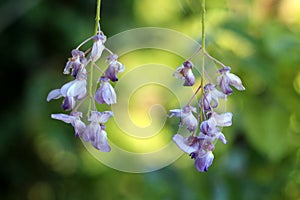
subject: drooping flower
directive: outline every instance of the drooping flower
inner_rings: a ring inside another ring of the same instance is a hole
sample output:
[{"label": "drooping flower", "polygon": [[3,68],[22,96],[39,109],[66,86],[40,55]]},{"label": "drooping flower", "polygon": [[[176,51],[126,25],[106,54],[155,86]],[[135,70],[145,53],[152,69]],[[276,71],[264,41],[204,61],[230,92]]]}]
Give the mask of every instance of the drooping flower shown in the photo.
[{"label": "drooping flower", "polygon": [[185,138],[181,135],[179,134],[175,134],[172,139],[180,149],[184,152],[188,154],[190,154],[198,150],[198,139],[195,137],[191,136],[187,138]]},{"label": "drooping flower", "polygon": [[88,121],[92,122],[87,126],[82,135],[83,140],[86,142],[91,142],[91,143],[95,148],[104,152],[109,152],[111,149],[108,143],[107,138],[107,134],[105,130],[105,127],[103,123],[107,122],[109,118],[113,115],[111,111],[102,112],[92,111]]},{"label": "drooping flower", "polygon": [[224,135],[219,128],[215,126],[211,127],[209,127],[209,123],[206,122],[208,121],[203,121],[200,126],[200,129],[201,131],[198,136],[199,139],[203,139],[209,141],[213,141],[217,139],[221,140],[224,144],[228,143]]},{"label": "drooping flower", "polygon": [[193,63],[190,61],[185,61],[181,66],[177,68],[173,75],[177,78],[183,80],[185,80],[184,85],[185,86],[193,86],[195,82],[195,78],[193,72],[192,73]]},{"label": "drooping flower", "polygon": [[75,131],[75,137],[81,137],[86,127],[84,123],[85,122],[82,122],[80,118],[82,117],[82,113],[80,112],[71,112],[70,115],[64,114],[53,114],[50,116],[54,119],[60,120],[66,123],[69,123],[74,127]]},{"label": "drooping flower", "polygon": [[108,105],[114,104],[117,102],[116,99],[116,94],[114,89],[108,81],[109,81],[109,79],[105,77],[101,77],[99,80],[100,82],[100,86],[97,90],[95,94],[95,95],[94,99],[100,104],[106,103]]},{"label": "drooping flower", "polygon": [[227,127],[232,125],[232,113],[228,112],[220,114],[217,113],[213,111],[209,113],[210,118],[202,123],[208,123],[208,126],[211,127],[219,126],[220,127]]},{"label": "drooping flower", "polygon": [[240,78],[234,74],[230,73],[231,68],[229,67],[224,67],[218,71],[221,75],[217,78],[218,85],[219,85],[221,89],[224,94],[229,95],[232,93],[232,88],[231,90],[230,85],[234,87],[238,90],[245,90],[245,88],[242,84],[242,82]]},{"label": "drooping flower", "polygon": [[172,116],[180,117],[181,121],[180,122],[180,127],[182,127],[185,125],[186,125],[188,130],[191,132],[195,131],[197,127],[198,123],[198,121],[192,113],[192,112],[196,112],[196,108],[188,105],[189,106],[186,106],[182,109],[176,109],[170,110],[169,118],[170,117],[174,117]]},{"label": "drooping flower", "polygon": [[80,73],[82,69],[83,71],[85,70],[85,66],[87,61],[85,57],[85,55],[82,51],[75,49],[71,51],[72,57],[68,59],[68,61],[65,66],[63,73],[65,74],[69,74],[71,69],[72,69],[72,73],[71,75],[76,78],[78,73]]},{"label": "drooping flower", "polygon": [[109,78],[110,80],[114,82],[118,81],[117,75],[119,72],[123,72],[125,69],[124,65],[121,63],[117,61],[118,57],[116,54],[115,54],[108,56],[109,64],[108,68],[107,68],[105,73],[105,77]]},{"label": "drooping flower", "polygon": [[212,108],[216,108],[218,106],[219,98],[225,99],[226,97],[226,95],[225,94],[221,92],[216,89],[215,85],[209,83],[204,86],[204,92],[203,96],[201,100],[203,104],[203,108],[206,110],[210,110]]},{"label": "drooping flower", "polygon": [[197,170],[201,172],[207,171],[208,169],[211,165],[213,161],[214,155],[213,157],[212,151],[214,150],[214,146],[210,140],[205,140],[205,139],[193,136],[189,136],[188,138],[185,138],[181,135],[177,134],[173,136],[173,140],[177,145],[180,149],[191,156],[191,158],[195,160],[195,165]]},{"label": "drooping flower", "polygon": [[106,40],[106,36],[104,35],[102,31],[101,30],[98,34],[93,37],[94,41],[91,52],[90,59],[94,62],[95,62],[101,57],[102,53],[105,48],[104,44]]},{"label": "drooping flower", "polygon": [[69,82],[65,84],[60,88],[62,89],[55,89],[49,92],[47,99],[48,102],[53,99],[57,99],[61,97],[63,97],[65,98],[63,102],[62,107],[65,110],[69,110],[73,109],[75,105],[75,101],[79,100],[85,97],[86,93],[86,83],[87,85],[86,79],[76,79],[74,80]]},{"label": "drooping flower", "polygon": [[208,171],[208,169],[212,164],[214,157],[213,153],[211,152],[213,151],[207,151],[204,155],[200,156],[196,156],[196,153],[194,156],[196,169],[200,172],[204,172]]}]

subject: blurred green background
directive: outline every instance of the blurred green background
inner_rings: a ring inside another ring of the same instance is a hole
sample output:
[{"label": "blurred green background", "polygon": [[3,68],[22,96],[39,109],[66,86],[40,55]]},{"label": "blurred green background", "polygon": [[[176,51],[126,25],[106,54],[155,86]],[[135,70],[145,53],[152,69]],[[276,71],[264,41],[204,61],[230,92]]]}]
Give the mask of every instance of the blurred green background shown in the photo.
[{"label": "blurred green background", "polygon": [[[207,173],[198,173],[189,157],[185,155],[173,164],[158,171],[142,174],[135,174],[120,172],[103,165],[87,152],[80,140],[75,140],[71,126],[50,119],[50,113],[59,112],[60,101],[47,103],[45,99],[49,90],[59,86],[69,80],[61,74],[71,49],[93,34],[96,0],[23,0],[9,1],[1,0],[0,5],[0,37],[2,96],[0,154],[1,158],[0,177],[0,199],[73,199],[214,199],[218,200],[237,199],[289,199],[293,200],[300,199],[300,16],[300,0],[213,0],[207,1],[207,49],[209,53],[231,67],[242,79],[246,88],[246,92],[235,92],[229,100],[229,110],[234,113],[233,126],[225,129],[224,133],[229,141],[227,145],[217,144],[214,162]],[[150,26],[169,28],[184,33],[200,42],[201,25],[200,0],[102,0],[101,17],[101,28],[108,37],[132,28]],[[143,114],[138,112],[137,119]],[[180,60],[174,67],[180,64]]]}]

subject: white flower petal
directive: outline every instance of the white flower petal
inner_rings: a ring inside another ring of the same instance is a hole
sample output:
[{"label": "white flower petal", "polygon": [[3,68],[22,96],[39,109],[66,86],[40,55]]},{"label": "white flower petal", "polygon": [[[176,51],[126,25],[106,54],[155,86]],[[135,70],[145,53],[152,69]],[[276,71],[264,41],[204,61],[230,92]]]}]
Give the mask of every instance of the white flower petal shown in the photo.
[{"label": "white flower petal", "polygon": [[191,146],[190,147],[187,143],[186,145],[186,140],[182,135],[176,134],[175,134],[172,139],[181,150],[188,154],[190,154],[197,151],[197,147],[196,149],[195,145]]},{"label": "white flower petal", "polygon": [[170,110],[169,118],[170,116],[170,118],[174,116],[177,117],[181,117],[181,114],[182,110],[180,109],[172,109],[174,110]]},{"label": "white flower petal", "polygon": [[51,118],[55,119],[60,120],[66,123],[73,123],[76,118],[75,116],[71,116],[66,114],[51,114]]},{"label": "white flower petal", "polygon": [[77,80],[72,80],[74,81],[71,81],[63,85],[60,90],[61,90],[62,97],[63,96],[65,97],[69,95],[67,95],[69,89],[72,85],[76,83]]},{"label": "white flower petal", "polygon": [[70,86],[67,91],[67,96],[71,97],[75,97],[79,96],[80,97],[84,97],[86,94],[86,80],[74,80],[73,84],[71,85]]},{"label": "white flower petal", "polygon": [[221,114],[213,113],[212,117],[210,118],[213,118],[215,121],[218,127],[219,126],[223,127],[226,126],[231,126],[232,124],[232,113],[228,112]]},{"label": "white flower petal", "polygon": [[230,84],[236,88],[236,89],[241,90],[245,90],[245,88],[242,84],[242,82],[240,78],[234,74],[230,73],[225,74],[228,76],[230,80]]}]

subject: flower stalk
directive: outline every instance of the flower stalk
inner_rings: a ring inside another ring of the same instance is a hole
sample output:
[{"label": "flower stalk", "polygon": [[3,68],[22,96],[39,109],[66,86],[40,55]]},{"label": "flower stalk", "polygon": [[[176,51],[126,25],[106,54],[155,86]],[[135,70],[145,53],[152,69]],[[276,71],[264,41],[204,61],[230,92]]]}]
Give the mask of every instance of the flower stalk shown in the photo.
[{"label": "flower stalk", "polygon": [[[205,17],[206,11],[205,4],[205,0],[202,0],[201,7],[202,37],[201,47],[194,52],[191,57],[186,60],[181,66],[176,69],[174,76],[179,79],[185,80],[184,86],[190,86],[194,85],[186,83],[194,83],[196,78],[193,74],[192,67],[187,66],[193,66],[192,59],[196,57],[201,52],[202,65],[201,68],[200,84],[185,106],[181,109],[176,109],[170,110],[169,118],[174,116],[180,118],[180,127],[186,126],[187,129],[191,134],[186,138],[178,134],[173,135],[173,140],[180,149],[191,156],[191,158],[195,160],[194,162],[196,169],[200,172],[207,171],[212,164],[214,158],[213,151],[218,140],[225,144],[227,143],[225,136],[221,131],[221,128],[231,126],[232,124],[232,113],[228,112],[224,113],[218,113],[214,110],[219,106],[219,99],[226,99],[233,91],[231,87],[232,86],[238,90],[245,90],[245,89],[240,78],[234,74],[230,73],[231,68],[225,65],[221,62],[207,53],[205,43]],[[205,71],[205,58],[208,58],[223,68],[216,71],[220,74],[214,82]],[[192,101],[198,96],[199,101],[196,108],[192,105]],[[193,113],[197,113],[197,118],[195,117]]]},{"label": "flower stalk", "polygon": [[[68,59],[63,72],[65,74],[71,74],[74,78],[74,80],[64,84],[61,88],[50,91],[47,97],[47,101],[63,97],[64,99],[62,105],[63,110],[70,111],[70,115],[64,114],[53,114],[50,116],[54,119],[60,120],[73,126],[75,131],[75,136],[83,139],[83,141],[88,142],[97,149],[104,152],[109,152],[110,148],[107,137],[107,133],[104,125],[113,114],[111,111],[98,112],[96,103],[110,105],[116,103],[116,94],[113,87],[109,83],[118,81],[117,74],[124,71],[125,69],[124,65],[117,60],[119,57],[106,47],[105,48],[106,37],[100,27],[100,16],[101,0],[97,0],[94,35],[86,39],[78,45],[76,49],[72,50],[72,57]],[[106,69],[102,69],[95,64],[103,55],[104,50],[110,54],[107,59],[109,63]],[[93,45],[83,52],[79,49],[90,40],[93,40]],[[98,69],[101,75],[95,82],[94,78],[94,68]],[[80,112],[78,111],[85,101],[88,101],[88,107],[86,111],[83,107]],[[93,92],[93,88],[99,84],[99,89]],[[86,115],[86,120],[81,120],[83,117],[83,111]],[[86,67],[90,68],[87,73]],[[88,126],[84,123],[88,121]]]}]

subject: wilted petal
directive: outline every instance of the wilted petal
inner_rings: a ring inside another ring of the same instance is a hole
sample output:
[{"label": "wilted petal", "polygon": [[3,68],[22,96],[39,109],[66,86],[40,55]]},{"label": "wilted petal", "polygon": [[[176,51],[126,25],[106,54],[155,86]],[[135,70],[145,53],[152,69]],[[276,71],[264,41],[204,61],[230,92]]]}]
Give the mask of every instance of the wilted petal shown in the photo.
[{"label": "wilted petal", "polygon": [[179,67],[178,67],[174,73],[173,74],[174,77],[178,79],[185,80],[184,74],[181,72],[184,70],[184,66],[183,65]]},{"label": "wilted petal", "polygon": [[182,136],[183,135],[175,134],[172,139],[181,150],[188,154],[192,154],[191,153],[196,151],[198,150],[198,146],[197,143],[193,144],[194,145],[189,145],[187,139]]},{"label": "wilted petal", "polygon": [[208,169],[211,165],[213,161],[214,157],[213,153],[210,151],[208,151],[205,155],[200,157],[196,157],[195,161],[195,165],[198,171],[201,172],[208,171]]},{"label": "wilted petal", "polygon": [[61,90],[59,89],[55,89],[51,91],[50,91],[47,97],[47,100],[48,102],[53,99],[57,99],[61,97],[62,95],[61,94]]}]

